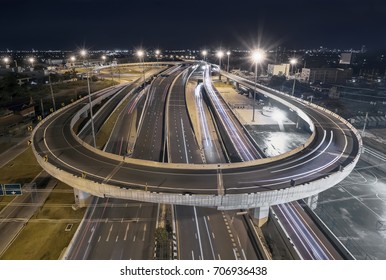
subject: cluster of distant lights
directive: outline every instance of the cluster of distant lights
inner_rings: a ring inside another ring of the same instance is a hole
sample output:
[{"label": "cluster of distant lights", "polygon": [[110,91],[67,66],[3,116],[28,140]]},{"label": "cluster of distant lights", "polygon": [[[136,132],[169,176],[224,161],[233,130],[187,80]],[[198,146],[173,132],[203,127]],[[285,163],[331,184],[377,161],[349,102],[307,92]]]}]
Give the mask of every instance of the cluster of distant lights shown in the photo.
[{"label": "cluster of distant lights", "polygon": [[[261,63],[265,60],[266,56],[266,51],[259,49],[254,50],[250,51],[250,58],[252,62],[257,64]],[[197,56],[183,55],[162,55],[160,50],[156,49],[154,53],[158,61],[159,58],[182,59],[191,59],[195,60]],[[215,52],[215,54],[220,60],[220,64],[222,58],[227,54],[228,60],[231,53],[231,51],[224,51],[220,49]],[[145,57],[147,54],[145,50],[140,49],[135,52],[137,57],[141,59]],[[86,58],[89,52],[85,49],[79,50],[79,55],[84,58]],[[201,53],[205,61],[209,53],[207,50],[202,50]],[[295,58],[290,58],[290,65],[296,65],[299,61]],[[6,64],[8,64],[12,61],[9,57],[4,57],[2,61]],[[35,58],[31,57],[27,58],[27,60],[32,66],[35,61]],[[76,61],[76,56],[74,55],[69,58],[69,61],[74,62]],[[101,58],[104,61],[106,61],[107,57],[106,55],[102,55]]]}]

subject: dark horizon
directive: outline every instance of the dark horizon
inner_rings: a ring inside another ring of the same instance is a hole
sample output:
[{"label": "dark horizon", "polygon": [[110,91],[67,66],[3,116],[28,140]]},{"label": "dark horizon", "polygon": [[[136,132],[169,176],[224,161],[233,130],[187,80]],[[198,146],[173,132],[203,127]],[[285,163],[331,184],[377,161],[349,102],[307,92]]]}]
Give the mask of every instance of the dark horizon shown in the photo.
[{"label": "dark horizon", "polygon": [[134,49],[142,46],[148,48],[174,49],[215,47],[231,48],[238,47],[248,49],[258,47],[270,50],[280,45],[290,49],[323,47],[343,49],[360,49],[363,44],[370,50],[374,50],[386,48],[386,28],[383,21],[386,15],[386,3],[378,0],[360,1],[334,0],[316,0],[311,2],[304,0],[284,1],[280,0],[261,3],[251,0],[238,1],[236,5],[226,1],[208,1],[198,0],[190,3],[173,0],[153,0],[145,4],[118,0],[63,0],[51,1],[3,0],[1,26],[5,26],[2,31],[1,49],[60,49],[71,50],[86,47],[92,49]]}]

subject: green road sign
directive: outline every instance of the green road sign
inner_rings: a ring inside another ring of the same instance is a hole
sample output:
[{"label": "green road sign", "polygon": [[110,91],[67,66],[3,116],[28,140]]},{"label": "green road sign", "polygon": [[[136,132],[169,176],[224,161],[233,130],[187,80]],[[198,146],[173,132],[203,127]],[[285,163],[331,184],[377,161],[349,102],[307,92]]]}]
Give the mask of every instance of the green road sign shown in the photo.
[{"label": "green road sign", "polygon": [[21,195],[22,193],[21,184],[4,184],[4,189],[5,195],[9,196],[16,195]]}]

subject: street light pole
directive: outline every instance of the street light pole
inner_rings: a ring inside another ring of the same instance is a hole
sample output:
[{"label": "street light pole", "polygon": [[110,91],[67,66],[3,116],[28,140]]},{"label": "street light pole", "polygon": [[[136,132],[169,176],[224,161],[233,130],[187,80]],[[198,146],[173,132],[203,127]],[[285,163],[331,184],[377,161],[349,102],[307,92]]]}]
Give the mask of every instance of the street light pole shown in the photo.
[{"label": "street light pole", "polygon": [[157,49],[155,52],[156,56],[157,63],[159,60],[160,50]]},{"label": "street light pole", "polygon": [[227,65],[227,71],[229,74],[229,61],[231,52],[229,51],[227,51],[227,58],[228,56]]},{"label": "street light pole", "polygon": [[263,61],[264,59],[264,52],[261,50],[256,50],[252,52],[252,59],[255,64],[255,84],[253,98],[253,107],[252,118],[252,122],[256,121],[255,120],[255,103],[257,87],[257,64]]},{"label": "street light pole", "polygon": [[204,62],[205,60],[206,62],[207,50],[204,50],[203,49],[202,54],[204,58]]},{"label": "street light pole", "polygon": [[56,106],[55,102],[53,89],[51,79],[51,75],[49,72],[49,83],[51,94],[53,106],[53,110],[56,111]]},{"label": "street light pole", "polygon": [[[94,148],[96,148],[96,141],[94,124],[92,107],[91,96],[90,80],[89,78],[90,74],[89,65],[86,66],[87,72],[87,78],[88,92],[88,96],[90,111],[91,124],[93,141]],[[87,52],[86,50],[82,50],[81,52],[81,56],[85,58],[87,54]]]},{"label": "street light pole", "polygon": [[297,59],[293,58],[290,60],[290,65],[291,63],[292,67],[294,73],[293,80],[292,95],[293,96],[295,91],[296,75],[295,70],[294,72],[295,66],[297,63]]},{"label": "street light pole", "polygon": [[141,61],[141,57],[142,59],[142,66],[143,82],[143,87],[145,87],[145,79],[144,64],[144,51],[142,50],[138,50],[137,53],[138,58],[139,56],[140,63]]},{"label": "street light pole", "polygon": [[219,79],[221,82],[221,60],[224,54],[223,51],[219,50],[217,53],[217,55],[219,59]]},{"label": "street light pole", "polygon": [[259,62],[255,61],[255,79],[254,83],[255,83],[254,87],[253,102],[253,109],[252,118],[252,122],[255,122],[255,103],[257,87],[257,63]]}]

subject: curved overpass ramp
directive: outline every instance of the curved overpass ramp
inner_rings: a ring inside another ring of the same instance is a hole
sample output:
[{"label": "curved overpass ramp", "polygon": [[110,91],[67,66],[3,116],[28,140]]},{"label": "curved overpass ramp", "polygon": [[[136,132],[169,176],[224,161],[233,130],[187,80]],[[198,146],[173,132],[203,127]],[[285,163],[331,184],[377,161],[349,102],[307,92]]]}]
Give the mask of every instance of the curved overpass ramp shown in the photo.
[{"label": "curved overpass ramp", "polygon": [[[305,145],[285,154],[275,157],[230,164],[183,164],[163,163],[122,157],[100,151],[81,141],[74,133],[72,127],[88,107],[82,99],[55,112],[39,123],[33,132],[33,151],[40,165],[54,177],[74,187],[97,196],[113,197],[151,202],[216,207],[220,209],[231,209],[250,208],[273,205],[288,202],[316,194],[340,182],[352,171],[358,161],[362,144],[359,134],[346,120],[327,110],[278,93],[267,92],[280,102],[296,110],[299,116],[312,120],[313,133]],[[102,97],[95,93],[93,97],[93,105]]]}]

